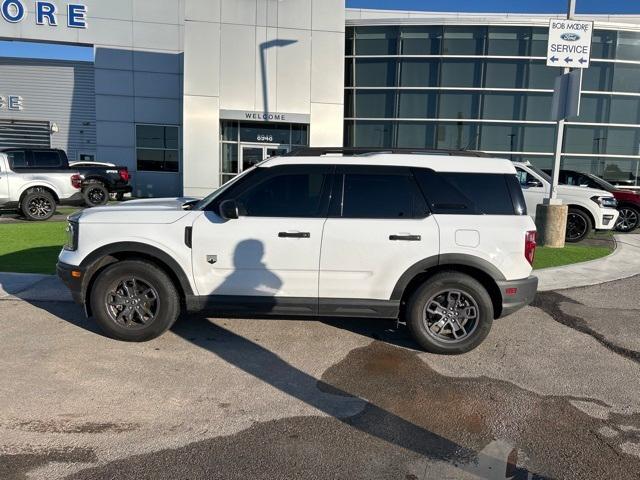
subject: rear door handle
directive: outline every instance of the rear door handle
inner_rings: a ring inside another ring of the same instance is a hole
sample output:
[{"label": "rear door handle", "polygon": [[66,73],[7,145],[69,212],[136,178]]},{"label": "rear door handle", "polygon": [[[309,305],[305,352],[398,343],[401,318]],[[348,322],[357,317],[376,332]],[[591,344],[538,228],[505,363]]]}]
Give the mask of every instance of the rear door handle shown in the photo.
[{"label": "rear door handle", "polygon": [[391,235],[388,240],[395,241],[421,241],[421,236],[419,235]]},{"label": "rear door handle", "polygon": [[302,238],[306,239],[311,237],[310,233],[308,232],[279,232],[278,237],[281,238]]}]

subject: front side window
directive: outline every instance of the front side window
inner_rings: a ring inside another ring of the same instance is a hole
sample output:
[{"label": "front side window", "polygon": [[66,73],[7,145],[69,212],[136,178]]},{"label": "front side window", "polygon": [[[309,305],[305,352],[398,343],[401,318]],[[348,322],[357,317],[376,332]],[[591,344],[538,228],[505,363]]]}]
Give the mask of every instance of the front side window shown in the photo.
[{"label": "front side window", "polygon": [[344,175],[342,218],[381,219],[404,219],[423,218],[427,216],[426,204],[413,179],[410,175],[362,174],[353,173]]},{"label": "front side window", "polygon": [[136,125],[136,136],[137,140],[136,144],[137,166],[138,171],[173,172],[179,172],[179,127],[175,126],[145,125]]},{"label": "front side window", "polygon": [[24,151],[15,151],[7,153],[10,166],[13,168],[22,168],[27,167],[26,155]]},{"label": "front side window", "polygon": [[312,218],[322,217],[326,215],[326,199],[331,177],[331,173],[325,168],[318,169],[311,167],[306,172],[296,168],[292,169],[280,168],[281,172],[274,174],[266,172],[266,177],[235,197],[241,216],[254,217],[279,217]]}]

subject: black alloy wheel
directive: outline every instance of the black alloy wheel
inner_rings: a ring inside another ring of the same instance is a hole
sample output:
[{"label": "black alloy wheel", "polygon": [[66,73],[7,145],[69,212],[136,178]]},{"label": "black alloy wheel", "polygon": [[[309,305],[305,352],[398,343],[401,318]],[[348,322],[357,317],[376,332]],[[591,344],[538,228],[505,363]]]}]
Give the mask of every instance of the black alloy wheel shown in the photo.
[{"label": "black alloy wheel", "polygon": [[33,221],[45,221],[51,218],[55,213],[56,207],[56,203],[52,195],[46,191],[32,191],[24,197],[21,203],[21,208],[23,216],[27,219]]},{"label": "black alloy wheel", "polygon": [[619,208],[620,215],[615,228],[617,231],[625,233],[633,231],[639,227],[640,223],[640,210],[635,209],[631,207],[623,207]]},{"label": "black alloy wheel", "polygon": [[109,193],[107,189],[103,184],[99,183],[93,183],[86,187],[84,193],[85,199],[85,203],[90,207],[95,207],[104,205],[108,203],[109,197]]},{"label": "black alloy wheel", "polygon": [[567,222],[566,235],[565,240],[570,243],[574,243],[582,241],[590,232],[591,228],[591,224],[590,220],[586,214],[579,210],[570,208],[568,213]]}]

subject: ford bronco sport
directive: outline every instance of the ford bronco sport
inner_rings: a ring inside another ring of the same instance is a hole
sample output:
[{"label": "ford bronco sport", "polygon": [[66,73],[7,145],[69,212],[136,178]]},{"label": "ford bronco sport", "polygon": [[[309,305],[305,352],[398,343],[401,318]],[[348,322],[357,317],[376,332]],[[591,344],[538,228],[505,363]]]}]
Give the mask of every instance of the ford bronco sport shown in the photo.
[{"label": "ford bronco sport", "polygon": [[211,312],[218,316],[299,316],[387,318],[405,320],[415,340],[427,351],[448,354],[468,352],[485,340],[494,319],[506,316],[531,302],[537,290],[537,279],[531,276],[535,247],[535,225],[528,212],[512,162],[464,152],[394,153],[309,149],[286,156],[271,158],[240,175],[205,199],[137,200],[84,211],[69,218],[69,240],[59,257],[58,272],[78,301],[110,337],[128,341],[145,341],[159,336],[171,327],[182,309]]}]

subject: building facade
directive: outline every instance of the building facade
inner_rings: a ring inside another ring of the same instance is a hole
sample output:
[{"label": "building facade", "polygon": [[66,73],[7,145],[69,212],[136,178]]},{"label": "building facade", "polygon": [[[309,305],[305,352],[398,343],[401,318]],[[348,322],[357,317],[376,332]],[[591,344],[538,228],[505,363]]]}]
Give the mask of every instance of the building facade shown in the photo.
[{"label": "building facade", "polygon": [[[0,2],[0,55],[0,148],[19,145],[48,146],[65,149],[71,159],[93,159],[127,166],[132,171],[135,196],[204,195],[264,158],[301,146],[346,146],[475,149],[548,167],[552,160],[557,128],[549,119],[553,82],[561,70],[545,67],[547,16],[449,14],[345,9],[342,0],[11,0]],[[567,124],[563,159],[564,167],[593,172],[620,183],[637,184],[640,165],[640,18],[631,16],[595,16],[595,32],[591,67],[584,73],[582,114]],[[81,50],[80,57],[52,58],[10,54],[19,44]]]}]

